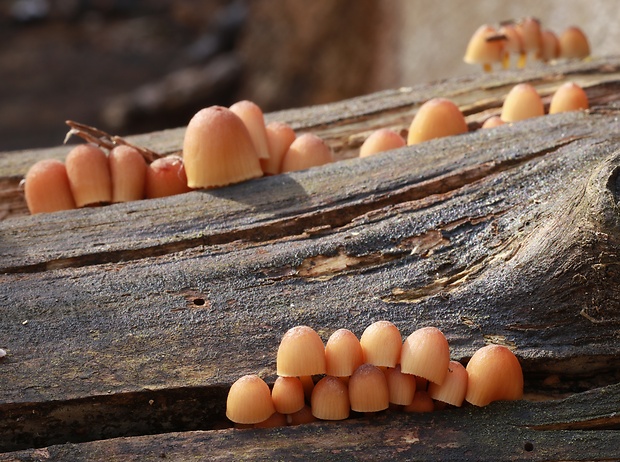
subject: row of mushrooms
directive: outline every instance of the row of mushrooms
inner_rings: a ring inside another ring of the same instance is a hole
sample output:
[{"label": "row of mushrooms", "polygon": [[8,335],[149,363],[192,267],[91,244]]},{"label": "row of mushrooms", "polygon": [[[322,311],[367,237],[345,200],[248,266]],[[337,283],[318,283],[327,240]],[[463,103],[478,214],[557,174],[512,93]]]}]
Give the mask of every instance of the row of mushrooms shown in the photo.
[{"label": "row of mushrooms", "polygon": [[528,54],[535,60],[547,62],[559,59],[584,59],[590,56],[590,46],[587,37],[579,27],[573,26],[567,28],[558,36],[552,31],[543,27],[538,19],[531,17],[527,17],[516,21],[512,20],[503,22],[497,27],[487,24],[482,25],[475,31],[468,44],[464,58],[465,63],[481,65],[486,72],[492,71],[494,65],[498,65],[507,70],[511,64],[511,55],[517,55],[517,68],[525,67]]},{"label": "row of mushrooms", "polygon": [[461,407],[465,401],[476,406],[485,406],[493,401],[521,399],[523,394],[523,375],[519,361],[511,350],[502,345],[490,344],[476,351],[465,367],[459,362],[451,360],[448,342],[443,333],[435,327],[424,327],[416,330],[403,341],[399,330],[391,321],[381,320],[368,326],[359,339],[348,329],[337,329],[324,344],[317,332],[308,326],[297,326],[287,331],[282,339],[277,352],[277,379],[271,388],[257,375],[244,375],[230,387],[226,405],[226,416],[240,428],[294,425],[320,420],[343,420],[349,418],[351,412],[372,413],[392,408],[410,412],[429,412],[447,405]]},{"label": "row of mushrooms", "polygon": [[[194,189],[208,189],[221,187],[258,177],[306,169],[335,161],[332,150],[320,137],[311,133],[297,135],[287,123],[279,122],[265,123],[262,111],[256,104],[249,101],[240,101],[229,108],[214,106],[200,110],[190,121],[185,134],[182,154],[150,159],[141,148],[123,142],[115,146],[110,146],[109,152],[94,144],[82,144],[75,147],[68,153],[64,163],[56,159],[41,160],[30,168],[25,179],[25,196],[28,207],[32,214],[161,197],[184,193]],[[468,126],[458,106],[445,98],[433,98],[422,105],[411,122],[406,140],[398,133],[386,128],[373,132],[360,147],[359,156],[364,157],[437,138],[456,135],[468,132]],[[510,91],[503,104],[501,116],[489,118],[482,127],[487,128],[545,114],[544,106],[536,90],[530,84],[519,84]],[[552,97],[549,113],[589,108],[587,95],[578,85],[569,82],[560,87]]]}]

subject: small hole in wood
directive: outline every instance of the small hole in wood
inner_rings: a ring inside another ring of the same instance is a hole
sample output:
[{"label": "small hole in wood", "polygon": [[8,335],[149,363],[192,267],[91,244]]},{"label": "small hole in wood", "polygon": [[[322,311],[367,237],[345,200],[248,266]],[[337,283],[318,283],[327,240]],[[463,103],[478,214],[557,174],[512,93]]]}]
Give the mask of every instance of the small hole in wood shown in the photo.
[{"label": "small hole in wood", "polygon": [[194,305],[199,306],[204,306],[206,302],[205,303],[205,299],[201,298],[194,298],[193,301]]},{"label": "small hole in wood", "polygon": [[526,442],[524,445],[524,450],[528,452],[529,452],[533,451],[534,447],[533,443],[529,442]]}]

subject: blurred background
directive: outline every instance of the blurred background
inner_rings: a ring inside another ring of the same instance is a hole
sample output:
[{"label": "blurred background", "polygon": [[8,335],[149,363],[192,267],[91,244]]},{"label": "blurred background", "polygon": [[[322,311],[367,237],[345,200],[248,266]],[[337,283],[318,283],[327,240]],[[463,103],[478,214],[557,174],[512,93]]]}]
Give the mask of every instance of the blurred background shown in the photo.
[{"label": "blurred background", "polygon": [[521,0],[514,2],[488,0],[207,0],[0,0],[0,151],[60,145],[68,128],[63,123],[69,118],[121,136],[186,125],[197,109],[214,104],[229,105],[244,98],[257,102],[265,112],[334,101],[389,88],[412,85],[482,71],[461,62],[469,38],[480,24],[533,15],[558,34],[570,25],[578,25],[587,33],[594,56],[618,54],[618,0]]}]

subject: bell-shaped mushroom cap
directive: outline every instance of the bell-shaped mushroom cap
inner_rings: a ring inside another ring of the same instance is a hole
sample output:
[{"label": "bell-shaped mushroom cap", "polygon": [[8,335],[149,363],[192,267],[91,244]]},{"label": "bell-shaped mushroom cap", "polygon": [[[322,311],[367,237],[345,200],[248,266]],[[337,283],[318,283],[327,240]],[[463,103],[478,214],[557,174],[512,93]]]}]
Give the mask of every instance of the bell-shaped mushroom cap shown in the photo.
[{"label": "bell-shaped mushroom cap", "polygon": [[572,82],[567,82],[559,87],[554,94],[550,103],[549,114],[571,111],[584,110],[589,108],[589,101],[586,93],[580,86]]},{"label": "bell-shaped mushroom cap", "polygon": [[52,212],[64,210],[75,209],[76,205],[71,190],[65,166],[61,161],[54,159],[44,159],[34,164],[28,171],[25,178],[25,197],[28,208],[31,214]]},{"label": "bell-shaped mushroom cap", "polygon": [[501,114],[501,119],[505,122],[514,122],[530,118],[544,115],[544,107],[540,96],[534,87],[529,84],[523,83],[514,86],[508,94],[503,104]]},{"label": "bell-shaped mushroom cap", "polygon": [[416,390],[414,397],[411,404],[404,406],[403,409],[404,412],[415,413],[421,413],[432,412],[435,408],[435,404],[433,400],[427,392],[422,390]]},{"label": "bell-shaped mushroom cap", "polygon": [[590,46],[587,37],[580,28],[573,26],[566,29],[559,37],[560,45],[560,57],[568,59],[582,59],[588,57],[590,54]]},{"label": "bell-shaped mushroom cap", "polygon": [[442,384],[447,374],[450,357],[449,346],[447,340],[441,331],[434,327],[424,327],[413,332],[404,342],[400,359],[401,369],[403,373],[411,374],[428,379],[431,382]]},{"label": "bell-shaped mushroom cap", "polygon": [[231,105],[230,110],[240,117],[248,130],[259,159],[268,159],[270,155],[268,146],[267,137],[263,113],[259,106],[252,102],[247,100],[243,100]]},{"label": "bell-shaped mushroom cap", "polygon": [[402,136],[390,129],[385,128],[383,129],[379,129],[375,131],[365,140],[360,148],[359,157],[366,157],[386,151],[400,148],[406,145],[406,143]]},{"label": "bell-shaped mushroom cap", "polygon": [[541,60],[547,62],[559,58],[561,53],[560,42],[557,36],[551,31],[546,29],[541,32],[541,47],[539,57]]},{"label": "bell-shaped mushroom cap", "polygon": [[375,366],[370,364],[362,364],[353,374],[349,380],[349,397],[352,410],[360,412],[375,412],[387,409],[389,406],[389,390],[386,378],[382,370]]},{"label": "bell-shaped mushroom cap", "polygon": [[316,418],[327,420],[342,420],[349,417],[350,407],[349,395],[347,385],[341,380],[335,377],[327,375],[318,381],[313,390],[311,399],[312,413]]},{"label": "bell-shaped mushroom cap", "polygon": [[243,121],[229,109],[219,106],[213,106],[201,110],[193,116],[186,129],[183,147],[183,159],[189,188],[211,188],[223,186],[262,176],[259,159],[249,133]]},{"label": "bell-shaped mushroom cap", "polygon": [[440,385],[430,381],[428,392],[433,399],[459,407],[462,405],[466,395],[468,380],[468,375],[466,369],[461,363],[454,361],[450,361],[447,374],[444,382]]},{"label": "bell-shaped mushroom cap", "polygon": [[311,406],[305,405],[302,409],[292,414],[289,414],[286,416],[288,425],[292,426],[310,423],[316,421],[317,419],[312,413]]},{"label": "bell-shaped mushroom cap", "polygon": [[521,36],[525,53],[532,52],[539,52],[541,45],[541,29],[540,22],[538,19],[531,17],[526,17],[516,23],[515,28],[519,35]]},{"label": "bell-shaped mushroom cap", "polygon": [[337,377],[349,377],[364,361],[364,354],[360,342],[352,331],[345,329],[337,329],[329,338],[325,346],[326,368],[326,374]]},{"label": "bell-shaped mushroom cap", "polygon": [[507,347],[500,345],[488,345],[475,352],[466,367],[468,375],[468,385],[465,399],[470,403],[479,406],[484,406],[495,400],[516,400],[522,398],[523,392],[523,376],[521,367],[517,358]]},{"label": "bell-shaped mushroom cap", "polygon": [[311,328],[307,326],[296,326],[287,331],[283,337],[279,346],[277,354],[277,374],[280,376],[309,376],[319,374],[324,374],[326,371],[325,348],[321,339],[317,333]]},{"label": "bell-shaped mushroom cap", "polygon": [[522,69],[525,65],[526,55],[524,48],[523,40],[521,36],[517,31],[514,24],[510,23],[502,25],[498,31],[498,35],[505,37],[504,45],[502,53],[502,67],[507,70],[510,66],[510,53],[519,55],[517,62],[517,67]]},{"label": "bell-shaped mushroom cap", "polygon": [[481,64],[487,72],[490,70],[493,63],[501,62],[505,39],[499,38],[496,28],[486,24],[479,27],[472,36],[468,44],[464,58],[464,62],[471,64]]},{"label": "bell-shaped mushroom cap", "polygon": [[295,132],[288,124],[281,122],[271,122],[266,127],[266,132],[269,151],[270,155],[268,159],[260,159],[261,166],[265,174],[274,175],[281,172],[281,166],[283,158],[293,142],[296,138]]},{"label": "bell-shaped mushroom cap", "polygon": [[272,398],[276,411],[283,414],[292,414],[302,409],[305,404],[304,388],[299,378],[295,377],[278,377],[273,386],[272,393]]},{"label": "bell-shaped mushroom cap", "polygon": [[112,197],[112,185],[108,159],[104,151],[94,145],[82,144],[73,148],[66,157],[65,163],[71,188],[75,202],[78,207],[111,203]]},{"label": "bell-shaped mushroom cap", "polygon": [[396,326],[389,321],[383,320],[372,323],[367,327],[360,338],[360,342],[364,355],[364,362],[377,366],[394,367],[398,364],[402,345],[402,338],[400,332]]},{"label": "bell-shaped mushroom cap", "polygon": [[157,159],[147,166],[145,182],[145,197],[149,199],[170,196],[185,193],[190,191],[182,157],[171,155]]},{"label": "bell-shaped mushroom cap", "polygon": [[227,398],[226,415],[231,421],[241,424],[255,424],[266,420],[276,411],[272,401],[269,387],[262,379],[255,375],[247,375],[238,379],[231,387]]},{"label": "bell-shaped mushroom cap", "polygon": [[457,106],[449,100],[441,98],[435,98],[428,101],[421,106],[413,119],[409,129],[407,144],[411,145],[432,139],[455,135],[468,132],[468,128],[463,115]]},{"label": "bell-shaped mushroom cap", "polygon": [[310,133],[306,133],[296,138],[292,143],[282,159],[281,172],[289,172],[302,170],[317,166],[320,166],[335,161],[330,147],[319,137]]},{"label": "bell-shaped mushroom cap", "polygon": [[112,203],[125,202],[139,200],[144,198],[147,165],[145,159],[136,148],[125,145],[119,145],[112,150],[108,157],[110,171],[112,183]]},{"label": "bell-shaped mushroom cap", "polygon": [[399,364],[394,368],[386,368],[384,371],[387,381],[389,390],[390,402],[391,403],[399,405],[408,405],[412,402],[416,388],[416,381],[415,376],[408,374],[403,374]]}]

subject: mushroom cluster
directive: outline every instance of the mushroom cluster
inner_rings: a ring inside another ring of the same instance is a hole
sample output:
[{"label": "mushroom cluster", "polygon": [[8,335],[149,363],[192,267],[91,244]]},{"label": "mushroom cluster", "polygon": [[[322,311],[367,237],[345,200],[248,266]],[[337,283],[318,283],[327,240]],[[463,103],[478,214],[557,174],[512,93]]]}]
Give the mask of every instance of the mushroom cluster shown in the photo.
[{"label": "mushroom cluster", "polygon": [[474,406],[484,406],[496,400],[517,400],[523,396],[523,375],[519,361],[507,347],[491,344],[478,350],[465,367],[459,362],[451,360],[448,342],[443,333],[435,327],[424,327],[414,331],[403,341],[399,329],[389,321],[382,320],[369,325],[359,339],[348,329],[337,329],[329,338],[325,345],[316,331],[307,326],[296,326],[286,332],[282,339],[277,352],[277,379],[271,389],[258,375],[246,375],[237,380],[229,390],[226,407],[226,416],[240,428],[294,425],[318,420],[343,420],[349,418],[351,412],[372,413],[392,408],[410,412],[429,412],[449,405],[459,407],[466,401]]},{"label": "mushroom cluster", "polygon": [[468,44],[464,58],[465,63],[482,65],[484,71],[490,72],[494,64],[498,64],[504,69],[508,69],[511,64],[511,55],[517,55],[517,68],[524,68],[529,54],[533,59],[548,62],[559,59],[586,59],[590,54],[590,46],[587,38],[581,29],[575,26],[568,27],[558,36],[553,31],[543,28],[539,20],[532,17],[528,17],[518,20],[511,20],[500,23],[498,27],[487,24],[482,25],[475,31]]},{"label": "mushroom cluster", "polygon": [[[182,156],[172,155],[151,160],[146,158],[142,149],[128,144],[118,137],[111,137],[115,143],[100,143],[88,134],[87,139],[99,144],[81,144],[71,150],[64,162],[54,159],[41,160],[31,167],[25,177],[25,199],[31,214],[51,212],[77,208],[175,195],[195,189],[220,187],[262,176],[300,170],[334,161],[331,149],[319,136],[308,133],[297,136],[290,126],[282,122],[265,123],[262,110],[252,101],[240,101],[229,108],[214,106],[200,110],[189,122],[184,139]],[[104,132],[89,127],[99,135]]]}]

